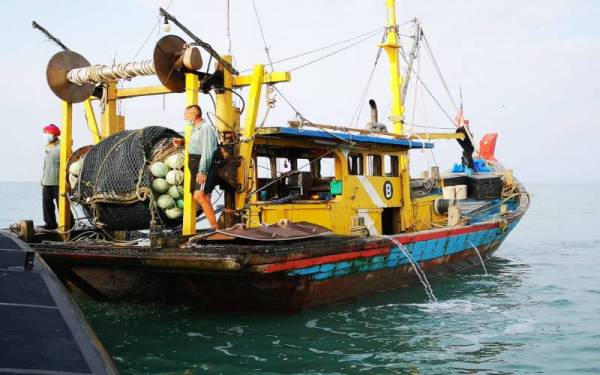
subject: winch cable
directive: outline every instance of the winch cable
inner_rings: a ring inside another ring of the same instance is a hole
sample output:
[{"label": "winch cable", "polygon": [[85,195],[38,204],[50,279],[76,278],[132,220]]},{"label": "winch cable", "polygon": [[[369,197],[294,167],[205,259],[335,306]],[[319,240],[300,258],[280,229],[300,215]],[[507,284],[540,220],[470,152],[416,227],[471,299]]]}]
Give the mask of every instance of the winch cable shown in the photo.
[{"label": "winch cable", "polygon": [[[332,48],[364,37],[375,35],[382,31],[385,27],[379,27],[379,28],[360,34],[350,38],[339,41],[320,47],[310,50],[294,55],[274,61],[271,63],[276,64],[293,60],[302,57]],[[248,68],[246,69],[240,71],[242,72],[248,72],[252,70],[252,68]]]},{"label": "winch cable", "polygon": [[347,143],[350,147],[354,146],[354,142],[352,140],[352,133],[346,132],[350,135],[350,139],[345,139],[327,129],[320,126],[308,120],[303,114],[299,112],[275,84],[273,87],[290,107],[295,113],[295,116],[300,120],[302,124],[308,124],[321,130],[335,138],[343,142]]},{"label": "winch cable", "polygon": [[320,61],[342,52],[351,48],[378,35],[378,33],[376,33],[363,38],[357,41],[327,54],[319,57],[315,59],[294,67],[290,69],[286,69],[290,72],[292,72],[313,64]]},{"label": "winch cable", "polygon": [[265,35],[259,15],[258,10],[255,3],[255,0],[252,0],[252,4],[259,28],[262,38],[265,52],[272,72],[274,70],[273,66],[273,62],[271,58],[270,52],[270,48],[267,43]]},{"label": "winch cable", "polygon": [[[352,146],[355,143],[350,140],[346,140],[340,137],[334,133],[332,133],[313,123],[306,119],[292,104],[276,85],[271,85],[272,88],[279,94],[295,113],[296,117],[303,123],[307,123],[320,129],[324,131],[334,137],[338,139],[347,143]],[[269,47],[267,45],[266,38],[262,26],[258,12],[253,0],[254,7],[255,13],[259,26],[267,57],[270,62],[272,67]],[[353,136],[350,134],[351,138]]]},{"label": "winch cable", "polygon": [[232,56],[232,41],[230,29],[230,0],[226,0],[226,38],[227,44],[226,46],[228,55]]},{"label": "winch cable", "polygon": [[[159,15],[157,20],[148,35],[143,42],[131,60],[131,61],[135,61],[137,57],[141,52],[154,33],[157,28],[159,27],[161,19],[161,16]],[[175,0],[170,0],[165,9],[168,10],[171,6],[174,1]]]},{"label": "winch cable", "polygon": [[[444,108],[440,102],[435,96],[429,88],[424,82],[419,74],[417,74],[412,67],[411,71],[415,76],[415,77],[423,87],[425,90],[433,100],[441,111],[442,111],[446,118],[454,125],[455,125],[455,121],[454,120],[450,115]],[[401,55],[404,61],[407,62],[405,55]]]},{"label": "winch cable", "polygon": [[424,42],[426,50],[439,77],[442,83],[449,98],[453,105],[455,110],[458,110],[458,107],[449,89],[445,79],[443,75],[435,57],[432,51],[425,34],[422,31],[422,39]]}]

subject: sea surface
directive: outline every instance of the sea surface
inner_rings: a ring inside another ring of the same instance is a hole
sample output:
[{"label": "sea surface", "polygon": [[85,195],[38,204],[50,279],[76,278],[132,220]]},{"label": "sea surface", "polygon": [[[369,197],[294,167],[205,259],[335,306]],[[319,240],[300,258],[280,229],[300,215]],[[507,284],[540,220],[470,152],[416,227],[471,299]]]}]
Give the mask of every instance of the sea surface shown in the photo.
[{"label": "sea surface", "polygon": [[[531,184],[532,206],[520,224],[497,252],[497,256],[486,264],[488,275],[482,269],[444,279],[430,280],[439,303],[429,303],[423,288],[415,287],[377,295],[351,302],[291,315],[212,314],[200,311],[190,306],[139,305],[98,303],[86,298],[77,298],[84,313],[123,374],[203,374],[472,374],[600,374],[600,198],[600,185]],[[31,218],[39,222],[41,215],[41,189],[36,183],[0,183],[0,228],[23,218]]]}]

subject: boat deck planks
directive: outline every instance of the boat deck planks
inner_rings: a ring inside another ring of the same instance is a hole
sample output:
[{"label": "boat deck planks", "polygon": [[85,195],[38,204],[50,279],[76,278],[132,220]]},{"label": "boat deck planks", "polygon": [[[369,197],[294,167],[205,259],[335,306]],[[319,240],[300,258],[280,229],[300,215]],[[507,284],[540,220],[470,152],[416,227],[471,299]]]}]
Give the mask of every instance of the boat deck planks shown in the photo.
[{"label": "boat deck planks", "polygon": [[39,256],[35,256],[32,270],[25,267],[27,255],[31,250],[27,245],[4,232],[0,231],[0,349],[0,373],[33,374],[114,374],[118,373],[112,361],[84,319],[80,311],[57,278]]}]

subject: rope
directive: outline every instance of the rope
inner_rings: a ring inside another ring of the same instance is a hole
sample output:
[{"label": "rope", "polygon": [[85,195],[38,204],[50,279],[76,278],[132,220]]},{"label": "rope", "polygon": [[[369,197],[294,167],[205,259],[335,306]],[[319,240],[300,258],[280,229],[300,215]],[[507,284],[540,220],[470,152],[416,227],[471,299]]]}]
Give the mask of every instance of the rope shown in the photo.
[{"label": "rope", "polygon": [[[147,43],[154,32],[158,27],[160,23],[161,19],[160,15],[152,28],[150,32],[137,51],[131,60],[135,60],[146,44]],[[164,9],[168,10],[172,4],[174,0],[170,0],[168,4]]]},{"label": "rope", "polygon": [[432,61],[434,67],[444,87],[447,94],[455,109],[456,110],[458,110],[458,107],[451,93],[440,69],[434,56],[427,39],[424,33],[422,31],[422,38],[425,43],[426,49]]},{"label": "rope", "polygon": [[[341,41],[336,42],[314,49],[304,52],[288,57],[273,61],[273,64],[276,64],[292,60],[312,54],[318,52],[343,44],[356,40],[369,35],[373,35],[378,33],[385,28],[380,27],[378,28]],[[247,72],[252,70],[252,68],[248,68],[241,71],[242,72]]]},{"label": "rope", "polygon": [[[346,142],[350,146],[354,145],[352,139],[347,140],[340,137],[336,134],[331,132],[327,129],[320,126],[312,122],[307,119],[298,111],[281,91],[274,84],[273,87],[290,107],[295,113],[295,116],[304,124],[309,124],[327,133],[335,138],[339,139],[341,141]],[[352,137],[352,133],[348,132],[347,133]]]},{"label": "rope", "polygon": [[273,65],[273,63],[270,54],[270,49],[267,45],[267,43],[266,39],[260,18],[258,12],[255,2],[255,0],[252,0],[253,7],[254,11],[258,24],[263,41],[264,47],[264,49],[272,71],[274,70]]},{"label": "rope", "polygon": [[227,47],[228,55],[231,55],[232,43],[231,35],[230,30],[230,0],[227,0],[226,3],[226,31]]},{"label": "rope", "polygon": [[[353,118],[350,124],[354,124],[354,128],[358,126],[358,122],[362,113],[362,109],[364,106],[370,85],[372,81],[373,76],[381,54],[382,49],[380,46],[377,51],[374,63],[370,73],[366,84],[362,94],[357,105],[353,114]],[[386,32],[384,32],[381,42],[382,44],[384,41],[386,36]]]},{"label": "rope", "polygon": [[379,34],[372,34],[342,48],[336,50],[330,53],[313,60],[303,64],[297,66],[287,70],[290,72],[292,72],[313,64],[317,62],[327,58],[344,51],[361,43],[365,41],[370,39]]},{"label": "rope", "polygon": [[[421,78],[420,75],[415,72],[412,68],[411,71],[415,76],[417,79],[421,84],[425,90],[430,96],[434,101],[442,112],[443,112],[446,117],[453,125],[454,126],[455,125],[455,121],[454,120],[444,108]],[[406,58],[403,54],[401,55],[404,61],[407,62]],[[455,127],[451,128],[455,130]]]}]

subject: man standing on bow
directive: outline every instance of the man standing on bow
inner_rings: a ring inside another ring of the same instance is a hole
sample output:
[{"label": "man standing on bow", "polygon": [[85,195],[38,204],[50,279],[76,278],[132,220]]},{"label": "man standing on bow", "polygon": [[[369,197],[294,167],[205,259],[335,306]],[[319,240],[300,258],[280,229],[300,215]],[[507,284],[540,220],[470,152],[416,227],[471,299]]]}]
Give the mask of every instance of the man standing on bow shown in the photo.
[{"label": "man standing on bow", "polygon": [[59,143],[60,129],[53,124],[43,127],[43,137],[45,144],[45,152],[42,178],[41,183],[42,187],[43,209],[43,217],[45,224],[39,228],[47,230],[56,230],[58,226],[55,214],[55,210],[58,205],[59,185],[60,153],[60,147]]},{"label": "man standing on bow", "polygon": [[216,160],[218,151],[218,135],[216,129],[202,119],[202,109],[197,105],[191,105],[185,108],[184,119],[194,127],[189,142],[189,167],[192,178],[191,190],[194,198],[201,206],[212,229],[219,229],[211,199],[211,194],[216,186],[218,177],[217,172]]}]

